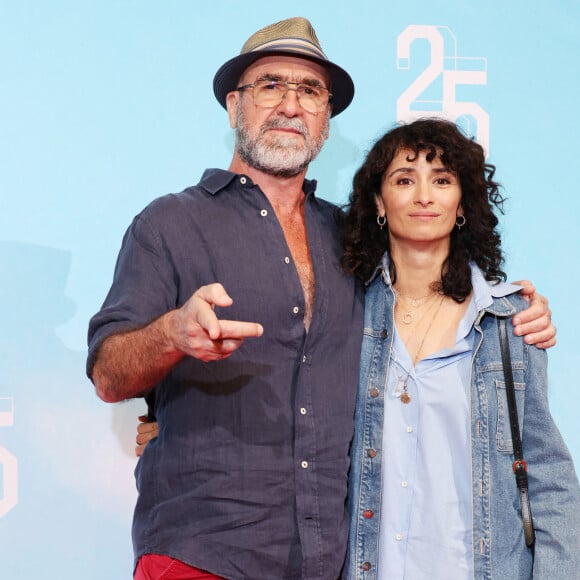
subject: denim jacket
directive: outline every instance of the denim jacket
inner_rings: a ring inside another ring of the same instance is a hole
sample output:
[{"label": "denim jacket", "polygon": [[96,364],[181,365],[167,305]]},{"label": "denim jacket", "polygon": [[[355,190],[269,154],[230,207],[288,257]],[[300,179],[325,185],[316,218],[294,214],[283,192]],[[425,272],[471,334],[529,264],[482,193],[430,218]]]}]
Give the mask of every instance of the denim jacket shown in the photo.
[{"label": "denim jacket", "polygon": [[[580,489],[571,457],[549,412],[547,393],[547,359],[545,351],[525,344],[522,338],[508,332],[524,458],[528,462],[529,492],[536,536],[535,555],[525,546],[519,500],[513,469],[513,452],[496,318],[512,316],[527,305],[518,294],[494,299],[491,306],[480,311],[475,323],[476,337],[472,359],[471,385],[470,389],[473,511],[473,566],[475,579],[520,579],[571,580],[580,578]],[[381,455],[384,412],[383,389],[386,382],[393,339],[394,295],[387,269],[383,266],[367,287],[360,375],[349,481],[349,509],[351,516],[349,547],[343,578],[377,580],[381,493]],[[450,579],[454,564],[450,561]]]}]

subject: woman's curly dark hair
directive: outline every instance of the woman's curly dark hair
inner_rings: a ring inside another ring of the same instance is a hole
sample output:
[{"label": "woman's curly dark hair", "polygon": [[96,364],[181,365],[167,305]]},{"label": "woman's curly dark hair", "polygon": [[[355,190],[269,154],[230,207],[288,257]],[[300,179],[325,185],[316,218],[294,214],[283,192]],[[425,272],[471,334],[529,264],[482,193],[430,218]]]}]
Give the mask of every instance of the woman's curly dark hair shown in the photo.
[{"label": "woman's curly dark hair", "polygon": [[[413,160],[424,151],[429,162],[438,156],[444,166],[456,173],[459,179],[462,193],[461,204],[467,225],[460,229],[456,228],[452,231],[449,254],[442,267],[441,280],[438,290],[462,303],[471,291],[471,275],[469,262],[473,261],[483,272],[488,281],[506,280],[505,274],[501,269],[503,258],[500,246],[500,237],[496,229],[498,222],[494,207],[503,213],[503,198],[499,191],[500,185],[494,181],[495,166],[486,163],[483,149],[479,144],[463,135],[455,124],[441,119],[421,119],[411,123],[397,126],[381,137],[374,145],[353,178],[353,187],[343,220],[343,254],[341,262],[344,269],[363,282],[368,280],[386,250],[390,251],[388,227],[382,230],[376,225],[377,210],[374,196],[380,195],[387,168],[400,150],[407,150],[411,152],[409,160]],[[391,277],[394,284],[396,280],[395,267],[391,260]]]}]

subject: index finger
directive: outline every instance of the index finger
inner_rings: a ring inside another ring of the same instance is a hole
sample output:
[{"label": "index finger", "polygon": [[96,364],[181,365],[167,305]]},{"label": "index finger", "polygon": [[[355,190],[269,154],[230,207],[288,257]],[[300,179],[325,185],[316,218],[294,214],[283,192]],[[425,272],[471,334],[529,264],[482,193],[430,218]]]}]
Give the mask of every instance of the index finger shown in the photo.
[{"label": "index finger", "polygon": [[263,329],[262,325],[258,323],[241,321],[224,320],[220,320],[219,323],[221,331],[219,339],[239,339],[259,337],[263,334]]}]

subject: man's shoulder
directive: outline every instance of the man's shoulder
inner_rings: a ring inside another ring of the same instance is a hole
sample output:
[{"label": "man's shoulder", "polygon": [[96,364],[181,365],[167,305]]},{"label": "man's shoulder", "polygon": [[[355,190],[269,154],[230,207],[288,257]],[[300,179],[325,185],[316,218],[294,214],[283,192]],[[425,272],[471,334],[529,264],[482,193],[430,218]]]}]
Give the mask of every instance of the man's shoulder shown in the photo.
[{"label": "man's shoulder", "polygon": [[196,204],[202,203],[211,197],[212,191],[208,186],[208,179],[206,178],[207,170],[203,177],[197,184],[189,186],[178,192],[172,192],[161,195],[153,200],[145,206],[140,215],[143,217],[151,218],[158,214],[165,215],[169,213],[177,212],[178,213],[190,208]]},{"label": "man's shoulder", "polygon": [[182,192],[164,194],[154,199],[147,204],[137,216],[137,218],[148,220],[156,220],[159,218],[166,219],[170,216],[175,215],[181,215],[195,204],[197,199],[201,198],[203,194],[203,190],[197,185],[186,188]]}]

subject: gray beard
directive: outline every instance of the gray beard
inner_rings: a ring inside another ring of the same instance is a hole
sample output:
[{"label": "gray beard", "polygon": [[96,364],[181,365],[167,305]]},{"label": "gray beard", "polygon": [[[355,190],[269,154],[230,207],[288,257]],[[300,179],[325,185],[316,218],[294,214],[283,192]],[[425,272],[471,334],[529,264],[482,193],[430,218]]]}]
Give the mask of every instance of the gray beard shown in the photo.
[{"label": "gray beard", "polygon": [[[236,149],[241,159],[251,167],[269,175],[280,177],[292,177],[298,175],[307,168],[311,161],[315,159],[322,147],[329,133],[329,114],[327,118],[326,124],[317,141],[312,139],[307,128],[301,120],[297,118],[286,119],[275,118],[268,121],[261,127],[257,136],[252,138],[249,133],[241,107],[238,106],[236,130]],[[290,128],[300,131],[304,138],[304,143],[297,142],[296,138],[277,135],[266,144],[263,138],[267,130],[273,128]]]}]

